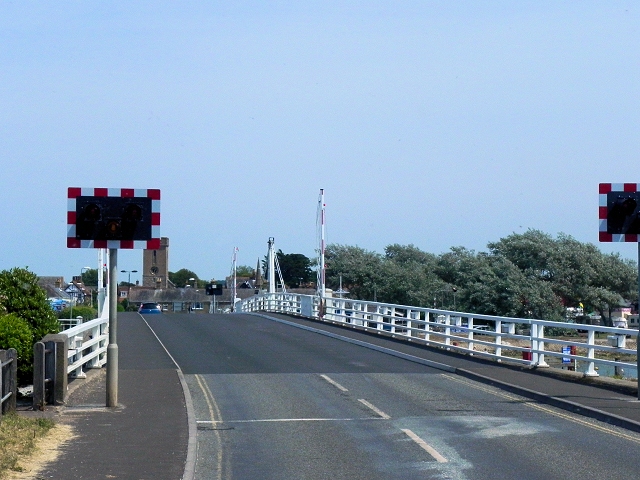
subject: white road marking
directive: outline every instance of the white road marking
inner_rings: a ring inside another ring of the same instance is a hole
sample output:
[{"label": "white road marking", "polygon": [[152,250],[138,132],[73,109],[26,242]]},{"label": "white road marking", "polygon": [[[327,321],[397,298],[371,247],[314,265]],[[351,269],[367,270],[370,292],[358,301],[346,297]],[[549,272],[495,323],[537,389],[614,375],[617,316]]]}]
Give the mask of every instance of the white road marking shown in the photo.
[{"label": "white road marking", "polygon": [[349,390],[343,386],[324,374],[321,374],[320,377],[343,392],[347,392]]},{"label": "white road marking", "polygon": [[390,419],[391,417],[364,399],[359,399],[357,400],[366,406],[373,411],[383,419]]},{"label": "white road marking", "polygon": [[363,421],[382,420],[379,418],[285,418],[281,419],[258,419],[236,420],[213,421],[205,420],[196,421],[197,424],[201,424],[244,423],[259,423],[282,422],[329,422],[333,421],[337,422],[352,421]]},{"label": "white road marking", "polygon": [[437,462],[442,463],[446,463],[449,461],[444,457],[432,447],[429,445],[417,435],[412,431],[408,429],[402,429],[403,434],[404,433],[416,443],[433,457]]}]

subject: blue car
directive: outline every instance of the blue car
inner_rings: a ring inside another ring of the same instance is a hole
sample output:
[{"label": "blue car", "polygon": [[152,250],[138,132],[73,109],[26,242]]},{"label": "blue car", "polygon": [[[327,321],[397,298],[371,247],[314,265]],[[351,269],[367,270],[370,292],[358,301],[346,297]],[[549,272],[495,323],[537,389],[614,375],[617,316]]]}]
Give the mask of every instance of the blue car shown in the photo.
[{"label": "blue car", "polygon": [[161,311],[161,307],[159,304],[153,303],[142,303],[138,309],[138,313],[143,314],[158,314],[162,313]]}]

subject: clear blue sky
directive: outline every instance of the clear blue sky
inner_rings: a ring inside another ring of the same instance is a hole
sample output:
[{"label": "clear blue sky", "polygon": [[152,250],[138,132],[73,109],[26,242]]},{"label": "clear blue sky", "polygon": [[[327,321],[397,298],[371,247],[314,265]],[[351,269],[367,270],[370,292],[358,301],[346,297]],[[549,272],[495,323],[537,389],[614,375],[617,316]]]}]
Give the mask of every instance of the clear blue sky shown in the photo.
[{"label": "clear blue sky", "polygon": [[[238,247],[238,264],[254,266],[266,253],[269,236],[285,252],[315,256],[318,190],[325,189],[327,209],[327,241],[381,252],[389,243],[412,244],[434,254],[458,245],[481,252],[489,242],[532,228],[554,235],[560,232],[636,260],[636,244],[598,244],[598,182],[640,182],[640,3],[629,1],[323,1],[154,2],[0,1],[0,269],[27,267],[39,275],[75,275],[85,266],[97,267],[97,251],[66,248],[66,199],[68,186],[158,188],[162,190],[162,235],[170,238],[170,269],[190,268],[203,279],[228,275],[234,247]],[[118,269],[142,271],[142,251],[121,251]]]}]

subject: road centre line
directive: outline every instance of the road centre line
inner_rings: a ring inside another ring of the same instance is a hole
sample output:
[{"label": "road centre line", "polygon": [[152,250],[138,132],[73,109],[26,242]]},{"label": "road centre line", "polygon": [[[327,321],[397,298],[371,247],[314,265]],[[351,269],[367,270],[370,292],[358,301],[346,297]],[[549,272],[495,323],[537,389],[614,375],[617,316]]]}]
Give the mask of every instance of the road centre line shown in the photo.
[{"label": "road centre line", "polygon": [[382,411],[366,400],[364,399],[358,399],[359,402],[366,406],[373,411],[383,419],[390,419],[391,417]]},{"label": "road centre line", "polygon": [[401,431],[411,438],[412,440],[427,452],[439,463],[446,463],[449,461],[445,458],[438,452],[412,431],[408,429],[402,429]]},{"label": "road centre line", "polygon": [[320,377],[343,392],[347,392],[349,390],[343,386],[326,375],[321,373]]}]

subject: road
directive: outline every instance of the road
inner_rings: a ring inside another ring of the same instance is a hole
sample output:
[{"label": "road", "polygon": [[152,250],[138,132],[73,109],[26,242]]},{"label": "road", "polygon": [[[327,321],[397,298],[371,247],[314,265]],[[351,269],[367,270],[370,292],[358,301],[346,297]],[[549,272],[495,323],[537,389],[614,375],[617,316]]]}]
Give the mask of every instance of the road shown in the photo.
[{"label": "road", "polygon": [[193,400],[198,427],[198,455],[195,474],[198,479],[486,479],[505,478],[532,479],[636,479],[639,473],[640,435],[581,417],[445,372],[342,341],[251,315],[193,315],[148,315],[144,317],[184,374]]}]

